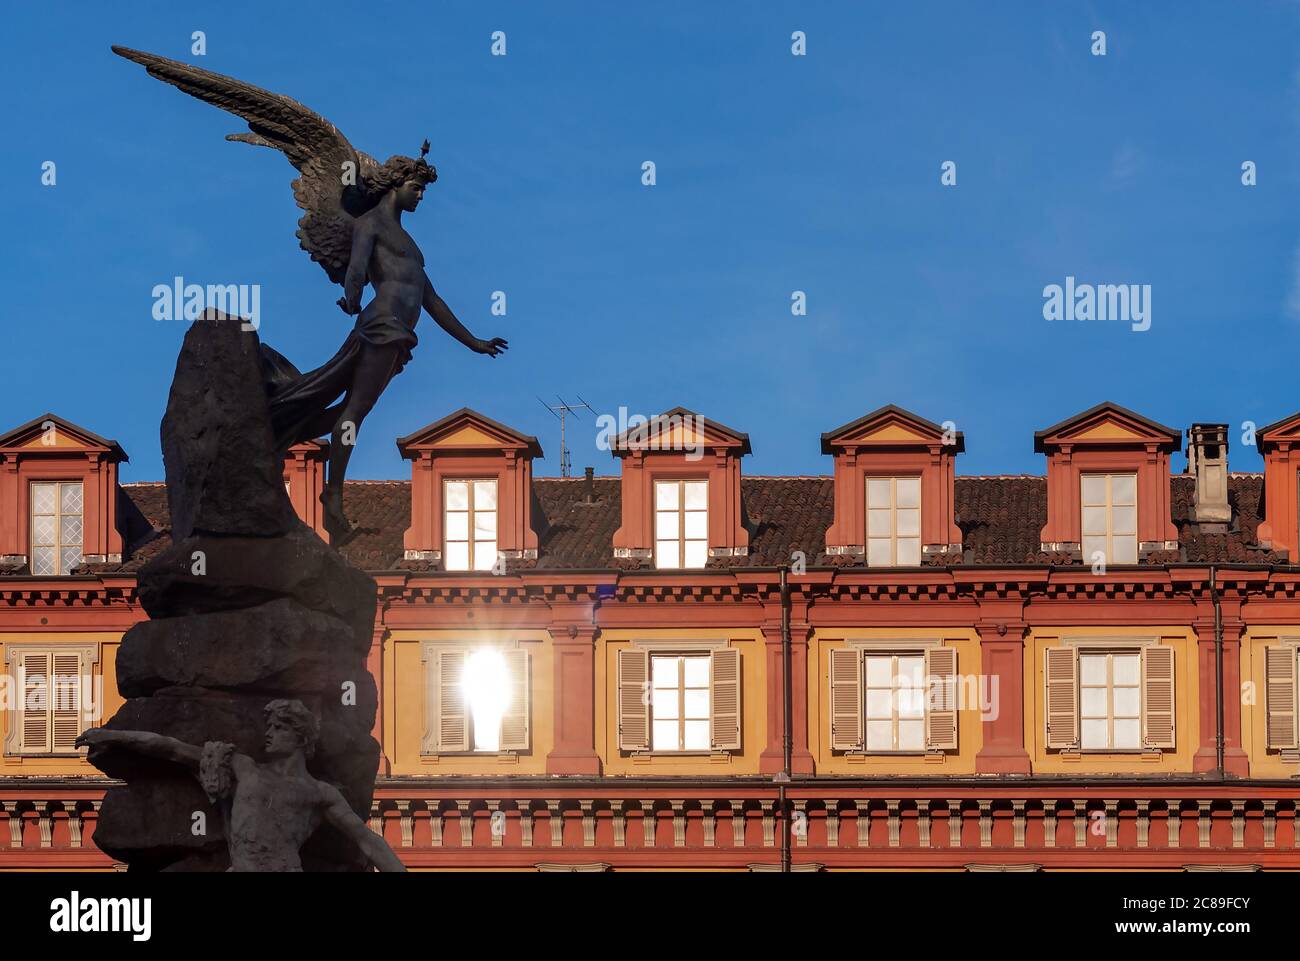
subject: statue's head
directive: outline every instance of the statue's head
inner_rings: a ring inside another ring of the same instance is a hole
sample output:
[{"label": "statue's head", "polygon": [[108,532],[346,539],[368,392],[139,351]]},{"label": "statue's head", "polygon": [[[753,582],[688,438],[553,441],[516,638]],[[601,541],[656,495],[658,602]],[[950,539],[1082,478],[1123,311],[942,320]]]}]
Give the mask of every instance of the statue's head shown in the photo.
[{"label": "statue's head", "polygon": [[319,733],[319,726],[316,717],[301,701],[289,699],[277,699],[268,703],[264,709],[266,728],[264,743],[265,753],[271,757],[289,756],[300,749],[308,759],[312,757]]},{"label": "statue's head", "polygon": [[399,155],[391,157],[369,178],[371,189],[382,195],[394,190],[399,208],[405,211],[414,211],[422,198],[426,184],[437,181],[436,168],[424,160],[430,146],[427,140],[423,144],[419,159]]}]

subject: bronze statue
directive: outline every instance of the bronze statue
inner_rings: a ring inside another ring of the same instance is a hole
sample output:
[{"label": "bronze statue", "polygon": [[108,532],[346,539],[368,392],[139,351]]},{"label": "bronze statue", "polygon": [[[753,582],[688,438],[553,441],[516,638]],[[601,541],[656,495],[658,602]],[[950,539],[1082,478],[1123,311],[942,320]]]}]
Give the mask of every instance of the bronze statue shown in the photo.
[{"label": "bronze statue", "polygon": [[[504,339],[481,340],[472,335],[439,296],[425,273],[423,254],[401,223],[401,213],[416,210],[427,184],[437,180],[436,169],[424,160],[429,145],[426,139],[418,159],[396,155],[382,164],[352,146],[331,123],[298,102],[229,77],[144,52],[113,45],[113,52],[145,66],[150,75],[246,120],[252,133],[228,135],[227,139],[279,149],[301,175],[291,183],[298,206],[304,210],[297,233],[301,246],[345,292],[338,305],[358,321],[338,352],[323,365],[304,374],[271,348],[262,344],[266,385],[277,446],[282,453],[292,445],[330,432],[331,444],[326,485],[322,497],[325,525],[336,545],[346,539],[351,529],[342,507],[343,484],[351,451],[363,421],[391,379],[408,363],[417,340],[414,329],[422,308],[449,334],[475,352],[495,357],[509,346]],[[374,288],[374,298],[362,309],[360,297],[367,282]]]},{"label": "bronze statue", "polygon": [[404,866],[384,840],[370,830],[349,806],[337,788],[312,777],[305,766],[319,736],[317,719],[300,701],[280,699],[269,702],[264,709],[266,724],[264,750],[270,761],[262,764],[236,751],[233,744],[209,740],[202,749],[173,738],[145,731],[121,731],[97,728],[87,730],[75,741],[78,747],[125,749],[179,764],[196,773],[208,797],[222,811],[232,871],[301,871],[300,848],[324,820],[352,840],[374,866],[382,871],[406,871]]}]

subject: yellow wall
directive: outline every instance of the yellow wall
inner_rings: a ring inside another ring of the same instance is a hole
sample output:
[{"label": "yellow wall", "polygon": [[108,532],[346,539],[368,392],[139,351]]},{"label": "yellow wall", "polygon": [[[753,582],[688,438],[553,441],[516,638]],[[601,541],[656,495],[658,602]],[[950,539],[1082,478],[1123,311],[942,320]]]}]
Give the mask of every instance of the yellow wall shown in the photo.
[{"label": "yellow wall", "polygon": [[[1191,773],[1199,736],[1199,692],[1195,633],[1188,627],[1170,625],[1153,627],[1061,627],[1037,627],[1032,630],[1026,644],[1024,663],[1025,742],[1034,772],[1052,774]],[[1175,750],[1107,754],[1090,752],[1069,754],[1046,750],[1045,690],[1044,669],[1046,648],[1060,646],[1064,638],[1108,638],[1142,640],[1153,638],[1175,650]]]},{"label": "yellow wall", "polygon": [[[1250,627],[1242,639],[1240,655],[1240,675],[1243,686],[1240,696],[1242,746],[1249,759],[1251,776],[1262,778],[1290,778],[1300,773],[1295,764],[1284,762],[1279,752],[1267,750],[1266,731],[1267,710],[1266,703],[1265,647],[1279,643],[1281,639],[1300,636],[1300,625],[1269,625]],[[1238,702],[1232,691],[1225,691],[1224,712],[1235,708]]]},{"label": "yellow wall", "polygon": [[[499,775],[515,773],[523,775],[545,774],[546,757],[553,747],[554,674],[552,653],[547,631],[451,630],[412,631],[402,630],[392,632],[383,643],[383,747],[393,775]],[[421,757],[420,749],[425,727],[427,665],[421,659],[423,641],[454,641],[490,645],[518,641],[530,654],[530,751],[515,755],[482,754]]]},{"label": "yellow wall", "polygon": [[[61,644],[98,644],[98,661],[92,669],[96,677],[102,677],[102,704],[97,704],[99,716],[94,724],[101,724],[114,714],[123,703],[116,684],[116,657],[121,638],[121,633],[80,633],[68,632],[34,633],[0,633],[0,646],[12,643],[49,645],[55,647]],[[76,756],[0,756],[0,776],[83,776],[100,774],[84,758],[84,749]],[[0,714],[0,751],[16,718],[13,710],[2,710]],[[16,679],[7,683],[11,691],[16,691]]]},{"label": "yellow wall", "polygon": [[[595,728],[596,748],[606,775],[723,775],[756,774],[759,770],[759,757],[766,745],[767,684],[764,641],[760,630],[680,629],[655,629],[651,630],[610,630],[598,636],[596,644],[595,687],[605,693],[595,706]],[[633,640],[729,641],[731,647],[741,652],[741,680],[742,750],[738,752],[682,755],[664,754],[632,756],[620,751],[617,742],[617,652],[629,648]]]},{"label": "yellow wall", "polygon": [[967,677],[981,675],[981,650],[975,631],[926,628],[871,628],[867,629],[836,629],[833,637],[814,634],[809,643],[808,678],[809,749],[813,756],[818,774],[848,775],[963,775],[975,773],[975,758],[982,745],[982,722],[977,704],[958,712],[958,751],[932,755],[848,755],[830,750],[829,668],[830,650],[845,646],[848,640],[942,640],[944,646],[956,649],[958,674]]}]

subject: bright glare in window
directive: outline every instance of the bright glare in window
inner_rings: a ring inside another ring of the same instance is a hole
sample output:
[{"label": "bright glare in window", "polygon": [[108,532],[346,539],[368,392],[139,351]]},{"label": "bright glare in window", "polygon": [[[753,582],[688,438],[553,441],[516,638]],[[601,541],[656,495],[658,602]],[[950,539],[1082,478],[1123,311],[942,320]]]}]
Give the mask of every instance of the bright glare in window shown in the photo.
[{"label": "bright glare in window", "polygon": [[508,673],[505,659],[498,650],[484,649],[473,652],[466,661],[463,683],[471,714],[473,730],[473,749],[479,751],[499,751],[501,720],[509,703]]}]

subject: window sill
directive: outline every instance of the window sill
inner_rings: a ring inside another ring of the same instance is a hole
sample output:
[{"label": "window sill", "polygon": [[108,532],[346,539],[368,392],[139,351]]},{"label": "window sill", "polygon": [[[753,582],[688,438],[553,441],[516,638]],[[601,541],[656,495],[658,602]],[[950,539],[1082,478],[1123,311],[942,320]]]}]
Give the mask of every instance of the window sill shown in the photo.
[{"label": "window sill", "polygon": [[1172,749],[1156,749],[1140,748],[1138,749],[1098,749],[1064,750],[1057,752],[1059,757],[1064,761],[1077,762],[1087,759],[1093,759],[1110,757],[1139,758],[1145,761],[1158,761],[1167,753],[1172,753]]},{"label": "window sill", "polygon": [[9,765],[20,765],[26,760],[32,759],[45,760],[86,760],[87,754],[83,748],[73,752],[63,753],[27,753],[12,755],[7,754],[3,756],[3,763]]},{"label": "window sill", "polygon": [[684,757],[709,760],[716,763],[729,763],[733,755],[739,752],[730,751],[702,750],[700,751],[656,751],[632,752],[628,755],[633,763],[648,763],[657,758],[675,758]]},{"label": "window sill", "polygon": [[465,759],[494,760],[502,764],[519,764],[520,752],[493,752],[489,751],[477,752],[450,752],[439,754],[422,754],[419,761],[424,764],[437,764],[444,760],[452,761]]}]

